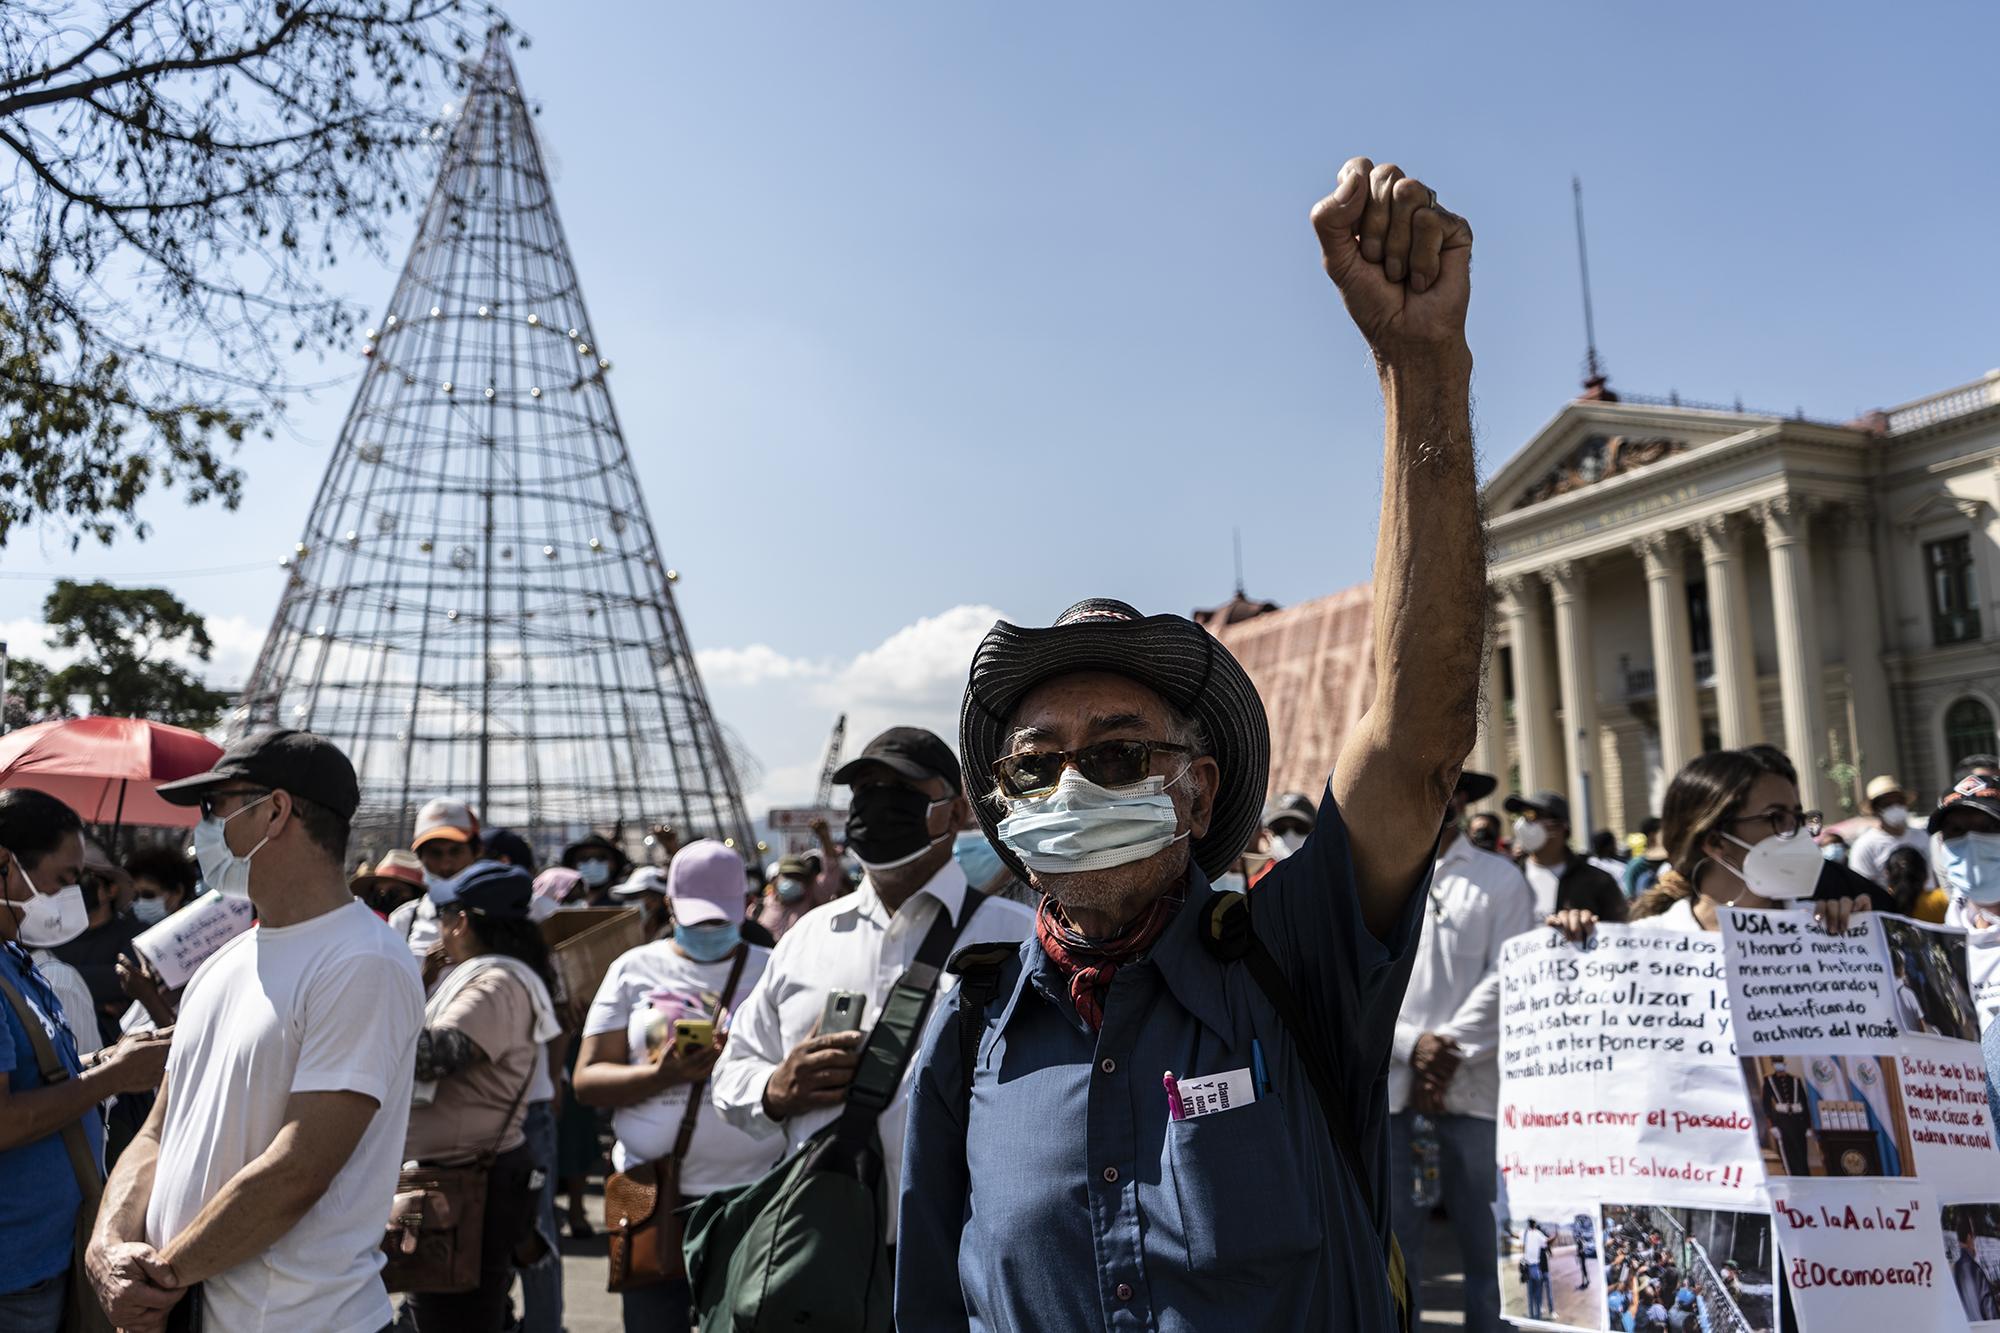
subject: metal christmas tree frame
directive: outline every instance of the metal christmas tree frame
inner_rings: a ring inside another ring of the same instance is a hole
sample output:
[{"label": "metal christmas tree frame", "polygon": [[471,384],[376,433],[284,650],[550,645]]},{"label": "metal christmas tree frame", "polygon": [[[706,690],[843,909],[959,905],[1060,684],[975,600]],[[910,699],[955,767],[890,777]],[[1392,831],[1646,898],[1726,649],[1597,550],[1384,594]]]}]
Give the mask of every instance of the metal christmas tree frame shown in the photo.
[{"label": "metal christmas tree frame", "polygon": [[439,178],[389,305],[363,352],[370,360],[288,568],[287,586],[232,726],[237,731],[273,725],[308,728],[339,743],[357,766],[363,791],[359,846],[406,841],[418,806],[438,795],[470,800],[487,826],[524,829],[545,847],[589,829],[672,823],[683,836],[726,836],[755,859],[737,775],[705,695],[632,463],[605,382],[611,366],[590,323],[514,66],[497,35],[477,65],[449,133]]}]

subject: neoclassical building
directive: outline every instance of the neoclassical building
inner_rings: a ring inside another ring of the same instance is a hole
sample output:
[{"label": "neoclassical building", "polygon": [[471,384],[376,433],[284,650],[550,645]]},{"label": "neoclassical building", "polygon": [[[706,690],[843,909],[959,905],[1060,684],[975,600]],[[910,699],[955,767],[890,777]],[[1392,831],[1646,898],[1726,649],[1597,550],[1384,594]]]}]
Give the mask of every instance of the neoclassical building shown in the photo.
[{"label": "neoclassical building", "polygon": [[1927,803],[1946,787],[1963,754],[1993,751],[2000,708],[2000,370],[1974,382],[1843,425],[1610,395],[1599,386],[1568,404],[1486,484],[1495,634],[1485,718],[1472,766],[1504,775],[1502,790],[1565,790],[1580,826],[1631,830],[1657,808],[1667,777],[1702,750],[1768,741],[1786,749],[1801,772],[1804,799],[1836,819],[1858,807],[1860,785],[1877,772],[1894,772]]}]

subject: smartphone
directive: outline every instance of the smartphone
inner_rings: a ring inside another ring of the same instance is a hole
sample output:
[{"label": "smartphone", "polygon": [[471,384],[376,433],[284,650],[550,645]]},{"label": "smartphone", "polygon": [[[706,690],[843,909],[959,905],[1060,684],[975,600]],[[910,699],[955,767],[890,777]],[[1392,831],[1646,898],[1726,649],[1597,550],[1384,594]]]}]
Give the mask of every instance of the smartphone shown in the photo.
[{"label": "smartphone", "polygon": [[859,1030],[866,1004],[866,996],[858,992],[844,991],[834,991],[829,995],[819,1026],[819,1035]]},{"label": "smartphone", "polygon": [[674,1020],[672,1053],[678,1058],[712,1047],[715,1043],[715,1026],[712,1020],[683,1018]]}]

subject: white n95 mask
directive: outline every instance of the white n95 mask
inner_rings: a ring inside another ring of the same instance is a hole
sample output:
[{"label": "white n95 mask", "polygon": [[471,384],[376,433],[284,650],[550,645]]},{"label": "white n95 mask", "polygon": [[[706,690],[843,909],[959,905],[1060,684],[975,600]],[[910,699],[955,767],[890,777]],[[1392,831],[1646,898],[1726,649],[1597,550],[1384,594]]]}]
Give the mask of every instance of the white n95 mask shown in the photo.
[{"label": "white n95 mask", "polygon": [[21,913],[17,937],[22,945],[33,948],[53,948],[74,940],[89,927],[89,913],[81,885],[71,884],[52,894],[43,894],[36,890],[25,869],[16,861],[14,868],[31,892],[25,902],[8,900],[7,904]]},{"label": "white n95 mask", "polygon": [[996,826],[1000,839],[1032,870],[1053,873],[1075,873],[1106,869],[1147,859],[1186,835],[1178,832],[1179,816],[1166,789],[1186,774],[1187,768],[1170,780],[1156,777],[1123,788],[1107,789],[1089,781],[1075,768],[1065,769],[1055,789],[1043,796],[1010,800],[1008,813]]},{"label": "white n95 mask", "polygon": [[1766,899],[1779,901],[1811,898],[1825,864],[1821,850],[1812,839],[1800,833],[1788,838],[1774,836],[1752,845],[1726,833],[1721,836],[1747,850],[1739,876],[1750,891]]}]

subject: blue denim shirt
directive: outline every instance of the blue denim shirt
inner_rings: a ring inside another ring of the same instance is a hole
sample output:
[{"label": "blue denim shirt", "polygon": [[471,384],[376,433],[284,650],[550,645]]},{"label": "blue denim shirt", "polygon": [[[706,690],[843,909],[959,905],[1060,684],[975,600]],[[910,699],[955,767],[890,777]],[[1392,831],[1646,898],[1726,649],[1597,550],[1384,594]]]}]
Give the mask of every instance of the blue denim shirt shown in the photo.
[{"label": "blue denim shirt", "polygon": [[[76,1213],[82,1195],[60,1131],[0,1152],[0,1296],[20,1291],[65,1272],[71,1261]],[[0,964],[26,1000],[64,1067],[74,1076],[82,1069],[59,997],[35,969],[27,954],[12,942],[0,944]],[[5,997],[0,1000],[7,1035],[0,1042],[0,1074],[6,1077],[10,1095],[44,1087],[29,1035]],[[101,1163],[103,1150],[102,1118],[94,1106],[81,1116],[93,1156]]]},{"label": "blue denim shirt", "polygon": [[[1313,835],[1251,890],[1254,926],[1342,1062],[1347,1096],[1378,1186],[1374,1217],[1339,1157],[1296,1049],[1244,964],[1220,962],[1205,950],[1196,927],[1212,888],[1191,868],[1187,902],[1146,959],[1120,968],[1107,994],[1103,1030],[1093,1035],[1075,1013],[1065,978],[1031,937],[1007,966],[979,1048],[969,1105],[964,1094],[955,990],[943,1000],[926,1036],[908,1120],[897,1258],[896,1325],[908,1333],[966,1330],[1379,1330],[1395,1327],[1379,1234],[1387,1227],[1385,1068],[1425,896],[1419,884],[1386,941],[1375,940],[1361,919],[1346,829],[1328,791]],[[1252,1039],[1262,1046],[1272,1087],[1259,1101],[1192,1119],[1170,1122],[1162,1072],[1186,1078],[1250,1068]]]}]

